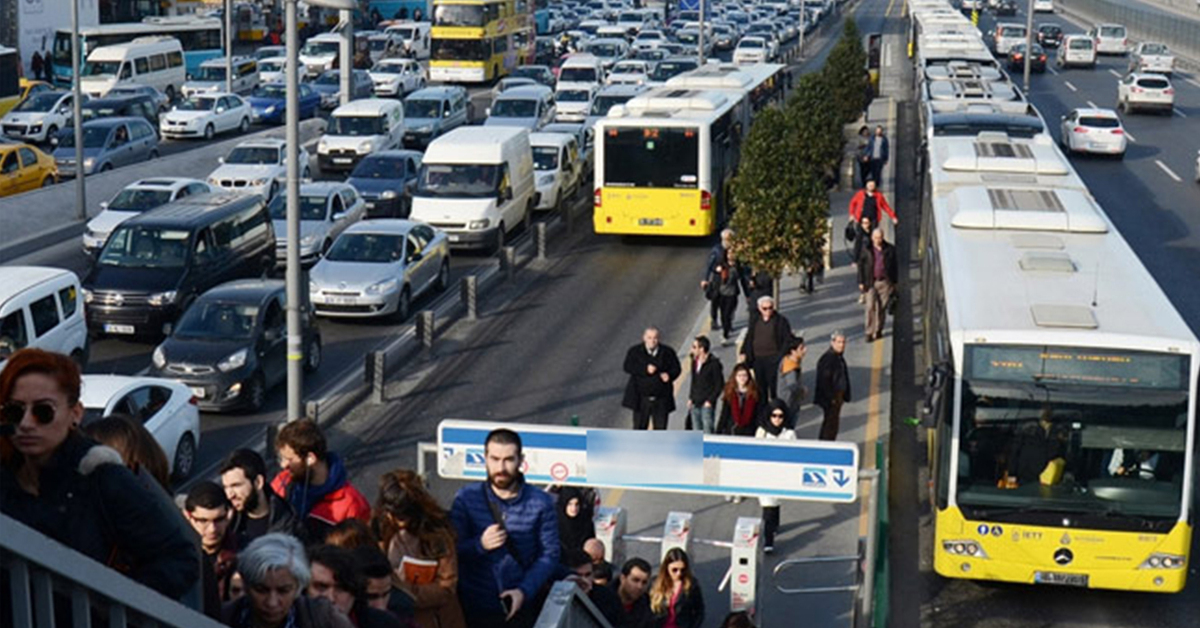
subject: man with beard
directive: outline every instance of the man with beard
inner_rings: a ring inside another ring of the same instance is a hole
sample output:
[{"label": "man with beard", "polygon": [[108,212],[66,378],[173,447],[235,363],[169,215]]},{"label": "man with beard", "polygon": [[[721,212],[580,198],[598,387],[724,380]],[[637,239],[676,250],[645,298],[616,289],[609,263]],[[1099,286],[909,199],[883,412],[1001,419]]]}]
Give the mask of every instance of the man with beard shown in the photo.
[{"label": "man with beard", "polygon": [[467,625],[473,628],[519,628],[532,626],[539,614],[534,600],[558,567],[560,544],[554,499],[539,488],[527,484],[519,470],[523,460],[521,437],[511,429],[492,430],[485,441],[484,451],[487,473],[487,482],[468,485],[457,492],[450,515],[456,533],[459,568],[458,591]]},{"label": "man with beard", "polygon": [[266,463],[257,452],[247,449],[236,449],[223,461],[219,472],[224,491],[233,509],[229,532],[235,539],[239,551],[245,548],[251,541],[265,534],[275,532],[287,533],[302,539],[302,531],[291,505],[266,487]]},{"label": "man with beard", "polygon": [[282,470],[272,481],[272,489],[292,506],[303,526],[309,543],[321,543],[332,527],[345,520],[356,518],[368,523],[370,516],[370,503],[349,481],[348,472],[337,454],[327,451],[327,442],[314,421],[298,420],[287,424],[278,434],[276,448]]},{"label": "man with beard", "polygon": [[650,564],[642,558],[635,557],[627,560],[622,567],[622,572],[616,584],[615,589],[618,595],[622,612],[618,620],[613,625],[617,628],[651,628],[657,624],[650,606],[648,592],[651,584],[652,572]]}]

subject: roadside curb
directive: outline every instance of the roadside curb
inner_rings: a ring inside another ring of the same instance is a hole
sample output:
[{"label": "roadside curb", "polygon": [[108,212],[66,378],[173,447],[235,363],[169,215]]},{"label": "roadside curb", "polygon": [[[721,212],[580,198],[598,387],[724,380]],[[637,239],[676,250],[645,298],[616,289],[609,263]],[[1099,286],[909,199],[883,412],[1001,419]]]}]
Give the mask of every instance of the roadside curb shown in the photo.
[{"label": "roadside curb", "polygon": [[0,248],[0,263],[5,263],[11,260],[19,258],[56,243],[62,240],[83,234],[87,221],[77,220],[64,225],[43,231],[21,239]]}]

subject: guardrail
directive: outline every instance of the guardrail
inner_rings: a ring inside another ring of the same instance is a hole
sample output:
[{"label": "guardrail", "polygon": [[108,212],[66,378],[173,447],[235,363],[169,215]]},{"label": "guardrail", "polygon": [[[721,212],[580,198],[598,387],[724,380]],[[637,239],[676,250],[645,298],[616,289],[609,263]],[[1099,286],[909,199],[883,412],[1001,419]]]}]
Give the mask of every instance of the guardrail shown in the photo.
[{"label": "guardrail", "polygon": [[1191,61],[1200,61],[1200,20],[1188,18],[1178,14],[1123,0],[1057,0],[1056,6],[1065,11],[1085,17],[1095,23],[1115,23],[1124,25],[1134,37],[1140,40],[1164,42],[1179,55],[1188,57]]},{"label": "guardrail", "polygon": [[0,625],[28,628],[51,628],[68,625],[74,628],[89,628],[95,624],[110,628],[147,627],[192,628],[222,628],[217,622],[84,556],[13,519],[0,514],[0,580],[8,583],[0,593]]}]

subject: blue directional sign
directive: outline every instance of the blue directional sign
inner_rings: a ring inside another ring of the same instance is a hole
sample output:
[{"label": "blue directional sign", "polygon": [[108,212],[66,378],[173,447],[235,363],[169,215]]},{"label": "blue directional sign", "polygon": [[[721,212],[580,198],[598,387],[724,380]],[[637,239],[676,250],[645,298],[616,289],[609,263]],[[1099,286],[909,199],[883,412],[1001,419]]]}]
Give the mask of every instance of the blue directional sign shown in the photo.
[{"label": "blue directional sign", "polygon": [[[858,446],[852,443],[821,441],[787,441],[705,435],[699,432],[649,432],[455,420],[443,420],[438,428],[439,476],[452,479],[485,479],[486,465],[482,451],[488,432],[501,426],[521,434],[525,456],[523,471],[531,482],[696,494],[760,496],[796,500],[830,502],[854,502],[857,497]],[[612,474],[613,463],[625,473]],[[654,455],[644,455],[645,449],[653,449]],[[589,476],[589,455],[594,472]]]}]

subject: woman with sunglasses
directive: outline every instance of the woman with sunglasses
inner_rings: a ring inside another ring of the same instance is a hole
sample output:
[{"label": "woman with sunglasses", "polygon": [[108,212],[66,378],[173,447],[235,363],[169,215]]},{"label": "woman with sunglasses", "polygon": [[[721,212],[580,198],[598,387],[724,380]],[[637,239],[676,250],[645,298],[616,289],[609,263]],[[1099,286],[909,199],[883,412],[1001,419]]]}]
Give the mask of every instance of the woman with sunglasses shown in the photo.
[{"label": "woman with sunglasses", "polygon": [[[787,427],[789,412],[785,403],[779,399],[774,399],[768,405],[768,409],[755,434],[756,438],[783,440],[796,440],[796,435],[793,429]],[[772,553],[774,549],[774,540],[780,521],[780,510],[777,498],[769,497],[758,497],[762,508],[764,553]]]},{"label": "woman with sunglasses", "polygon": [[669,550],[664,557],[650,592],[650,604],[657,621],[657,628],[699,628],[703,624],[705,612],[702,591],[691,570],[689,555],[682,549],[677,547]]},{"label": "woman with sunglasses", "polygon": [[0,377],[0,494],[0,512],[97,561],[120,570],[133,579],[173,599],[181,599],[200,579],[199,553],[185,522],[168,501],[150,491],[160,490],[140,481],[125,465],[119,453],[108,447],[99,445],[79,431],[84,408],[80,402],[81,377],[78,365],[67,356],[36,349],[24,349],[10,356]]}]

